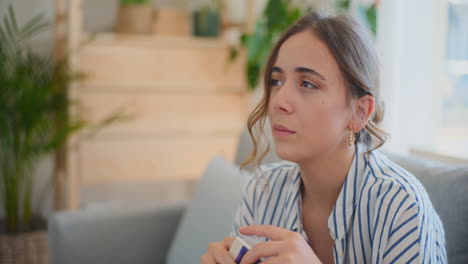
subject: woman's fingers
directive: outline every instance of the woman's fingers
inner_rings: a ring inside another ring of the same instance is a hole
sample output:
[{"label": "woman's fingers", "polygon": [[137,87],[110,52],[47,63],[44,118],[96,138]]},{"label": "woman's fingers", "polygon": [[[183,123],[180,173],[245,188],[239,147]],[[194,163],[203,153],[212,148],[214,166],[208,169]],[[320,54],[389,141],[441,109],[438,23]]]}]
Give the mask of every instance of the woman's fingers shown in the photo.
[{"label": "woman's fingers", "polygon": [[223,239],[222,243],[224,244],[225,249],[229,251],[230,248],[235,238],[233,237],[225,237],[227,238]]},{"label": "woman's fingers", "polygon": [[200,264],[216,264],[216,262],[212,255],[208,252],[205,253],[205,254],[201,256],[200,260]]},{"label": "woman's fingers", "polygon": [[[261,262],[261,264],[280,264],[291,263],[295,263],[293,259],[292,261],[292,258],[285,258],[287,259],[280,257],[273,257]],[[314,262],[309,262],[312,263]]]},{"label": "woman's fingers", "polygon": [[232,237],[226,237],[224,240],[217,244],[217,247],[219,244],[219,248],[216,248],[216,251],[214,252],[214,256],[217,263],[226,264],[235,264],[235,262],[232,256],[230,255],[229,250],[231,245],[234,238]]},{"label": "woman's fingers", "polygon": [[262,258],[268,258],[264,263],[271,264],[277,263],[286,264],[309,263],[321,263],[311,248],[305,240],[299,233],[278,227],[269,225],[254,225],[241,228],[239,232],[245,235],[252,235],[269,238],[270,242],[261,242],[256,245],[246,253],[242,260],[241,264],[250,264],[255,263]]},{"label": "woman's fingers", "polygon": [[223,248],[219,247],[221,248],[217,248],[213,253],[214,258],[216,262],[216,263],[225,264],[235,264],[233,257],[230,254],[225,248]]},{"label": "woman's fingers", "polygon": [[200,259],[200,263],[205,264],[235,264],[233,257],[230,255],[229,250],[231,244],[234,238],[230,237],[226,237],[223,241],[217,242],[213,242],[209,244],[207,252],[203,255],[202,255]]},{"label": "woman's fingers", "polygon": [[257,244],[252,248],[244,255],[242,259],[241,264],[249,264],[256,263],[260,258],[264,257],[268,257],[277,256],[281,250],[281,247],[283,243],[278,241],[271,241],[269,242],[261,242]]}]

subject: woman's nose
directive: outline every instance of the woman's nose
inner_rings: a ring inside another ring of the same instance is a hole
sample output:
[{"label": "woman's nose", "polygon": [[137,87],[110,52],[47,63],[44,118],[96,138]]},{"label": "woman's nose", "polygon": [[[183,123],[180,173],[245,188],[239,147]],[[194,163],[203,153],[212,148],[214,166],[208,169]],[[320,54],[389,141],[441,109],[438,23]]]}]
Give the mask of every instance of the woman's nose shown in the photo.
[{"label": "woman's nose", "polygon": [[293,110],[292,97],[292,93],[293,87],[287,87],[291,85],[289,85],[286,83],[281,87],[280,87],[278,91],[274,94],[273,99],[273,105],[275,110],[279,112],[286,113],[291,113]]}]

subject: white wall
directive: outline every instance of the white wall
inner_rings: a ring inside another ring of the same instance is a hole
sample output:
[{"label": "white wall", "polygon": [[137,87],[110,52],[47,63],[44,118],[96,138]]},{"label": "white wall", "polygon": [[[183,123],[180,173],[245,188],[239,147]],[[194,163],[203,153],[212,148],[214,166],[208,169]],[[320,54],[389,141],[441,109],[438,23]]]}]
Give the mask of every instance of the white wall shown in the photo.
[{"label": "white wall", "polygon": [[[46,19],[53,22],[54,8],[54,0],[0,0],[0,16],[4,17],[2,16],[7,12],[7,8],[9,4],[13,4],[14,9],[19,23],[20,25],[26,22],[34,16],[40,13],[44,15]],[[33,40],[34,46],[33,48],[40,52],[51,52],[53,45],[53,32],[51,28]]]},{"label": "white wall", "polygon": [[438,127],[437,121],[440,117],[440,90],[437,84],[439,80],[437,74],[442,66],[440,62],[442,55],[440,30],[434,30],[440,26],[442,10],[440,4],[441,0],[416,0],[410,1],[398,0],[382,1],[379,10],[379,18],[377,46],[380,54],[382,69],[382,96],[386,104],[386,115],[384,121],[384,127],[393,137],[386,145],[387,149],[395,152],[406,153],[410,148],[417,147],[425,148],[431,145],[437,139]]}]

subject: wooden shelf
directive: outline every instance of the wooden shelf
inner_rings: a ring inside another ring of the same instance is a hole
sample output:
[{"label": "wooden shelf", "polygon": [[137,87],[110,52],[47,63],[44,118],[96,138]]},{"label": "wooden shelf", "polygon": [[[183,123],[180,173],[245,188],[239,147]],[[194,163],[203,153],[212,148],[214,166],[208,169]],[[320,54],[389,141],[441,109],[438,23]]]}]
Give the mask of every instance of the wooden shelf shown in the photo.
[{"label": "wooden shelf", "polygon": [[[175,180],[181,182],[194,182],[201,176],[209,161],[216,155],[221,155],[233,162],[239,136],[246,123],[249,98],[245,80],[245,55],[241,54],[234,62],[229,62],[230,45],[223,38],[200,38],[188,36],[132,35],[109,33],[89,34],[82,32],[82,0],[71,0],[68,6],[68,48],[73,51],[70,61],[73,69],[85,73],[88,77],[70,88],[70,98],[80,103],[69,111],[74,115],[79,115],[94,123],[121,108],[134,117],[130,121],[111,125],[105,128],[92,138],[85,138],[83,133],[72,137],[68,151],[67,165],[68,169],[65,186],[67,209],[78,208],[82,200],[80,194],[83,187],[112,185]],[[55,191],[60,192],[60,184]]]},{"label": "wooden shelf", "polygon": [[228,60],[230,49],[228,44],[221,39],[203,39],[184,37],[167,37],[109,34],[99,34],[82,48],[79,54],[80,70],[89,75],[83,82],[82,86],[85,90],[114,88],[120,90],[131,91],[135,88],[142,87],[153,90],[162,89],[169,89],[173,91],[196,92],[223,92],[246,93],[244,62],[242,54],[234,63]]},{"label": "wooden shelf", "polygon": [[167,138],[142,139],[135,137],[130,137],[125,140],[112,141],[104,140],[89,140],[82,143],[80,164],[81,172],[80,184],[107,184],[138,182],[160,180],[198,180],[202,175],[209,161],[216,155],[221,155],[229,160],[233,160],[239,136],[229,135],[221,135],[201,138],[188,134],[183,137],[169,139]]},{"label": "wooden shelf", "polygon": [[185,135],[210,135],[215,137],[219,135],[229,135],[236,136],[240,129],[245,123],[247,112],[248,96],[232,94],[205,94],[157,93],[153,92],[149,93],[128,91],[111,93],[104,92],[81,95],[82,113],[88,120],[94,123],[107,117],[116,109],[122,109],[134,118],[128,121],[111,125],[97,135],[104,138],[112,137],[116,138],[129,137],[177,137],[181,138]]}]

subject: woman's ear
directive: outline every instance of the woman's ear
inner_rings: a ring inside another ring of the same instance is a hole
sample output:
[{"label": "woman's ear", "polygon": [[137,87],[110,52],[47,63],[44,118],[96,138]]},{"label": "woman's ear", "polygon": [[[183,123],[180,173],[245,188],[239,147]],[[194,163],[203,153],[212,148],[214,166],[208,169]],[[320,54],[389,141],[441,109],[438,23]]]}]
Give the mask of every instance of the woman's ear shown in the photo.
[{"label": "woman's ear", "polygon": [[351,124],[350,130],[351,128],[355,134],[356,133],[360,131],[365,127],[369,120],[370,119],[375,107],[375,98],[371,95],[365,95],[355,101],[353,117],[353,121],[352,119]]}]

